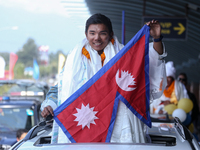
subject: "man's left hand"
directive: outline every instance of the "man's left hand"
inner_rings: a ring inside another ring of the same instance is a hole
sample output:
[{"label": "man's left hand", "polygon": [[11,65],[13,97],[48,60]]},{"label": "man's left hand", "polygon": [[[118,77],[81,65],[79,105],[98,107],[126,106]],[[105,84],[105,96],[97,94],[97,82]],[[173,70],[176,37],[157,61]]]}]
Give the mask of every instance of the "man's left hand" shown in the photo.
[{"label": "man's left hand", "polygon": [[161,28],[160,24],[157,20],[153,20],[146,23],[149,27],[150,25],[150,35],[155,39],[156,39],[160,38],[161,32]]}]

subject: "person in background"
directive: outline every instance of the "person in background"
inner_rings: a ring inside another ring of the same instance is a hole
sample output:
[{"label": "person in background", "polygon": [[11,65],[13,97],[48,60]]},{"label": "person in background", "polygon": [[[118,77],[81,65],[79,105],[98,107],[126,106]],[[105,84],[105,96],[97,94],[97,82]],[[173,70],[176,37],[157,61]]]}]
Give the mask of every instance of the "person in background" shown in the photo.
[{"label": "person in background", "polygon": [[166,71],[167,81],[167,85],[162,95],[159,99],[155,100],[151,103],[150,108],[151,113],[160,114],[165,114],[164,106],[165,106],[169,104],[178,104],[178,101],[183,98],[189,98],[187,91],[185,87],[180,81],[176,80],[175,73],[176,75],[176,70],[172,61],[170,61],[166,63]]},{"label": "person in background", "polygon": [[193,104],[193,108],[191,114],[191,123],[193,123],[196,129],[197,127],[199,113],[199,109],[197,100],[194,94],[190,92],[191,91],[187,88],[188,82],[188,81],[186,73],[180,73],[178,77],[178,81],[179,81],[184,84],[187,90],[187,94],[188,94],[190,100],[192,100]]},{"label": "person in background", "polygon": [[18,129],[16,134],[17,142],[21,140],[25,137],[28,132],[28,130],[26,129]]}]

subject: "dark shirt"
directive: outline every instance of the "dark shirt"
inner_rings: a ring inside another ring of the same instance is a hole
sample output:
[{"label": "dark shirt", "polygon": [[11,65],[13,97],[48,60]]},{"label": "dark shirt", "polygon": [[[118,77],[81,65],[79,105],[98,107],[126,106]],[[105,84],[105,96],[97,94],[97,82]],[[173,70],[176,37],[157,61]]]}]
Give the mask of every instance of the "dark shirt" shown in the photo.
[{"label": "dark shirt", "polygon": [[192,101],[193,103],[193,107],[191,115],[191,120],[192,118],[191,122],[192,122],[198,119],[199,112],[199,108],[198,105],[197,100],[194,94],[189,91],[187,91],[189,97]]}]

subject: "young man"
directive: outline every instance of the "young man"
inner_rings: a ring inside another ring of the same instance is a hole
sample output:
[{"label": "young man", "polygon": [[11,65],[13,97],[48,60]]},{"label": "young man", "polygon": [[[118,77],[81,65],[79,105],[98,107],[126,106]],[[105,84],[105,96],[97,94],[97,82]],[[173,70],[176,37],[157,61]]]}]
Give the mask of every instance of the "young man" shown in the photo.
[{"label": "young man", "polygon": [[[59,81],[57,85],[51,88],[47,95],[47,99],[43,103],[42,108],[42,116],[45,117],[49,114],[53,115],[53,110],[62,103],[91,78],[112,58],[123,48],[123,45],[119,43],[117,39],[114,35],[112,28],[112,24],[109,18],[101,14],[94,14],[87,20],[86,25],[85,32],[86,38],[79,44],[78,44],[68,56],[63,72],[60,73],[60,77]],[[120,101],[117,114],[116,119],[111,138],[111,142],[127,142],[144,143],[146,138],[145,139],[144,125],[126,106],[123,102]],[[150,81],[150,93],[157,91],[159,91],[159,85],[163,77],[164,62],[162,58],[166,56],[166,54],[163,49],[161,34],[161,27],[158,21],[153,20],[147,23],[148,26],[150,26],[150,35],[155,39],[153,43],[150,43],[149,47]],[[52,143],[60,142],[58,143],[65,143],[70,142],[68,138],[64,135],[63,131],[59,128],[58,132],[56,132],[56,123],[54,123]],[[58,141],[56,135],[56,134],[58,134]]]}]

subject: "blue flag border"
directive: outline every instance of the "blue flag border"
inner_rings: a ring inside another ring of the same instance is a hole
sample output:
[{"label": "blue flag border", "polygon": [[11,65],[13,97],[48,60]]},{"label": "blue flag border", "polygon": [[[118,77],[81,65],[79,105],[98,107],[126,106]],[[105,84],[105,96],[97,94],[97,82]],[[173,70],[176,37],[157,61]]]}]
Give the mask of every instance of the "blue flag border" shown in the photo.
[{"label": "blue flag border", "polygon": [[149,94],[150,89],[149,76],[149,31],[150,27],[146,25],[144,25],[136,34],[119,52],[103,67],[90,79],[64,102],[58,107],[54,110],[54,119],[72,143],[76,143],[76,142],[57,117],[57,115],[65,109],[89,88],[102,76],[130,49],[141,37],[145,35],[145,73],[146,93],[146,111],[147,117],[146,115],[147,120],[138,113],[133,109],[125,98],[117,92],[114,104],[113,111],[107,136],[106,141],[107,142],[109,142],[111,137],[114,125],[116,115],[119,101],[120,99],[136,116],[148,126],[151,127],[151,122],[149,110],[149,100],[150,92]]}]

